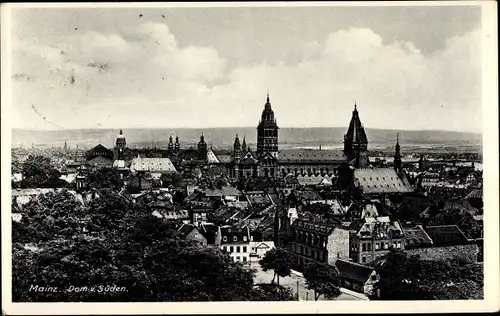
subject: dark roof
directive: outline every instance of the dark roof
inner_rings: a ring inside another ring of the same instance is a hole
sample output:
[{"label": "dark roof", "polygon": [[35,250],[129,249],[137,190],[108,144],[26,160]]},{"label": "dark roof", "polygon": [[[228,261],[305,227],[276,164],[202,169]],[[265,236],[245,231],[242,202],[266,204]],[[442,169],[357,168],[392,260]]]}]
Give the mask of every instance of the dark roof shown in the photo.
[{"label": "dark roof", "polygon": [[295,220],[294,221],[291,226],[297,228],[301,228],[328,235],[332,233],[336,226],[334,224],[321,222],[314,222],[305,218],[300,219],[300,218]]},{"label": "dark roof", "polygon": [[179,227],[178,232],[179,234],[184,237],[185,236],[192,232],[192,231],[197,228],[193,225],[191,224],[183,224]]},{"label": "dark roof", "polygon": [[433,242],[432,240],[427,234],[420,226],[415,226],[417,227],[413,227],[403,228],[405,239],[406,241],[405,248],[428,247],[432,246]]},{"label": "dark roof", "polygon": [[209,244],[213,244],[215,240],[215,238],[217,231],[218,227],[212,224],[202,224],[200,227],[199,232],[207,239],[207,243]]},{"label": "dark roof", "polygon": [[443,225],[439,226],[428,226],[424,228],[425,231],[433,241],[434,246],[446,246],[461,245],[468,244],[468,239],[459,228],[457,225]]},{"label": "dark roof", "polygon": [[345,161],[346,157],[342,150],[325,150],[303,149],[288,149],[279,151],[278,158],[279,163],[294,163],[298,162],[305,163],[303,162],[318,163],[334,163],[342,161]]},{"label": "dark roof", "polygon": [[335,265],[339,272],[340,278],[349,280],[353,280],[358,282],[363,283],[367,282],[370,276],[374,272],[374,268],[363,265],[356,263],[339,259],[336,260]]},{"label": "dark roof", "polygon": [[[248,242],[250,241],[249,230],[245,228],[241,229],[236,228],[238,227],[228,226],[223,226],[220,228],[221,232],[221,236],[222,238],[221,243],[235,243]],[[227,237],[226,241],[225,242],[224,237]],[[247,237],[245,241],[243,237]]]},{"label": "dark roof", "polygon": [[352,117],[345,137],[348,142],[356,143],[367,144],[368,140],[363,126],[360,120],[358,111],[357,110],[355,105],[355,108],[352,113]]}]

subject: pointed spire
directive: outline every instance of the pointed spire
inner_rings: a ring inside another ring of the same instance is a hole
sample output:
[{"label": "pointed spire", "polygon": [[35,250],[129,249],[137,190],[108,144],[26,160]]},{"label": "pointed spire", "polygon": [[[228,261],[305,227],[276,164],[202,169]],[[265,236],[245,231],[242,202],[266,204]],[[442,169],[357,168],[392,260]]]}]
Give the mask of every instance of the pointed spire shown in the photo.
[{"label": "pointed spire", "polygon": [[355,99],[354,110],[355,111],[357,111],[357,104]]},{"label": "pointed spire", "polygon": [[397,140],[396,144],[399,145],[399,133],[397,133]]},{"label": "pointed spire", "polygon": [[266,102],[269,103],[270,103],[269,92],[269,90],[267,90],[267,97]]}]

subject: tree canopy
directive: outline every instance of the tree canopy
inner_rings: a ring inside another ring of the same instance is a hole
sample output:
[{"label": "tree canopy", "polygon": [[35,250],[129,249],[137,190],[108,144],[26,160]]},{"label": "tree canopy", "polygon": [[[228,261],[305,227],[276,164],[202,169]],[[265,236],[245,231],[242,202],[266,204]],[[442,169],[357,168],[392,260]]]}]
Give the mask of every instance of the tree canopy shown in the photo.
[{"label": "tree canopy", "polygon": [[42,155],[29,155],[22,164],[22,172],[23,178],[19,185],[22,188],[61,188],[67,186],[67,182],[61,179],[60,180],[61,173],[53,167],[51,160],[47,157]]},{"label": "tree canopy", "polygon": [[264,271],[273,270],[274,274],[272,279],[271,284],[274,284],[275,277],[278,276],[278,285],[279,283],[279,277],[285,277],[291,275],[291,269],[293,258],[290,253],[286,250],[281,248],[274,248],[269,250],[259,262],[263,270]]},{"label": "tree canopy", "polygon": [[12,277],[13,301],[36,302],[60,302],[73,301],[94,302],[113,301],[117,302],[160,301],[226,301],[233,300],[246,301],[267,298],[271,300],[290,299],[282,289],[256,289],[253,284],[254,272],[231,260],[229,256],[216,247],[202,247],[193,242],[182,239],[163,221],[151,215],[151,211],[144,204],[135,204],[112,190],[100,190],[96,199],[84,205],[77,201],[72,194],[66,191],[42,195],[21,207],[22,219],[21,223],[13,225],[13,266]]},{"label": "tree canopy", "polygon": [[307,288],[315,291],[315,301],[323,294],[327,299],[333,299],[337,297],[341,294],[338,284],[339,276],[339,272],[335,267],[328,265],[316,262],[311,264],[307,266],[304,272],[304,277],[306,281]]},{"label": "tree canopy", "polygon": [[484,283],[483,280],[483,267],[481,264],[469,263],[459,259],[442,260],[438,261],[422,260],[417,256],[409,256],[404,252],[392,250],[387,254],[385,263],[375,269],[380,275],[380,279],[375,286],[375,294],[373,299],[390,300],[448,300],[471,299],[482,299]]}]

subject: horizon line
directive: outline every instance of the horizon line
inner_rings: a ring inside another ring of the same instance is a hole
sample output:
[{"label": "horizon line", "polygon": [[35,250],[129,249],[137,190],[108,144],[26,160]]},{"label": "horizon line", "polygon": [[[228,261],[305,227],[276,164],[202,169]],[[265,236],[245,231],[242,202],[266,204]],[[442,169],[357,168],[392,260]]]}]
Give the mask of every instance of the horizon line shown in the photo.
[{"label": "horizon line", "polygon": [[[31,129],[15,127],[12,127],[11,130],[18,130],[30,132],[51,132],[87,130],[126,130],[156,129],[171,130],[208,129],[227,129],[250,128],[257,128],[253,126],[239,126],[219,127],[213,126],[215,127],[133,127],[129,128],[117,127],[112,127],[102,128],[96,127],[92,128],[88,127],[82,128],[72,128],[50,129]],[[378,130],[391,130],[396,131],[419,132],[447,132],[456,133],[479,134],[483,135],[483,131],[462,131],[456,130],[434,129],[404,129],[386,128],[368,127],[364,126],[365,129]],[[332,129],[343,128],[347,130],[348,126],[306,126],[302,127],[288,126],[284,126],[279,129]]]}]

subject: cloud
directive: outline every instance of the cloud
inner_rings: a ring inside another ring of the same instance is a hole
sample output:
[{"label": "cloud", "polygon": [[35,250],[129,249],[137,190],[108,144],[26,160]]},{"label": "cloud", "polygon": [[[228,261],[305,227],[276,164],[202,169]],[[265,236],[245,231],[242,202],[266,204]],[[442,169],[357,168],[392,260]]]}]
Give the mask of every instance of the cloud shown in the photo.
[{"label": "cloud", "polygon": [[19,43],[15,49],[13,73],[23,73],[34,80],[17,80],[14,85],[14,105],[23,120],[14,122],[19,127],[51,128],[30,112],[32,103],[51,121],[70,127],[95,127],[98,120],[102,126],[117,127],[151,126],[160,127],[205,126],[248,126],[256,125],[263,107],[266,89],[270,89],[272,103],[281,126],[347,126],[355,99],[358,104],[362,121],[367,127],[384,128],[480,130],[481,85],[480,32],[476,31],[448,39],[443,50],[426,55],[412,42],[385,43],[381,36],[367,28],[351,28],[333,32],[322,42],[307,42],[297,48],[297,54],[304,55],[295,63],[274,63],[246,64],[236,63],[235,67],[228,69],[226,60],[213,48],[193,45],[181,48],[166,24],[147,22],[112,35],[94,31],[70,36],[66,42],[49,47],[41,47],[31,43]]}]

